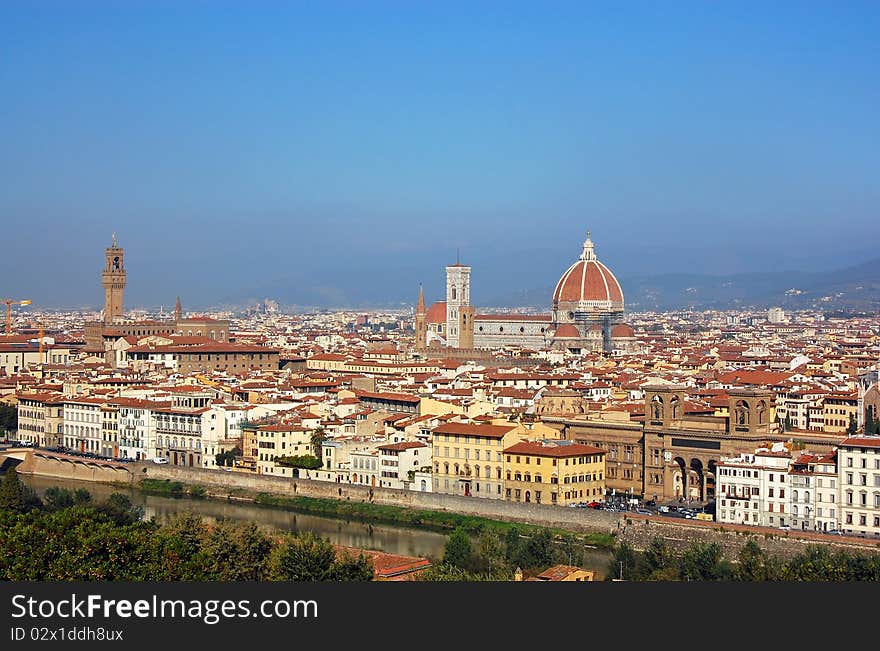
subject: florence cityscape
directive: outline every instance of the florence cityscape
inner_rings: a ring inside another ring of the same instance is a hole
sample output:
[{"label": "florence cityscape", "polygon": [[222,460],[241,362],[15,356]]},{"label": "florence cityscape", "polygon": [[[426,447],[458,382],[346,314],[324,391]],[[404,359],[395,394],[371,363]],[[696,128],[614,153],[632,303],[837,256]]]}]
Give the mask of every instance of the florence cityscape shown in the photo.
[{"label": "florence cityscape", "polygon": [[38,2],[0,8],[12,36],[0,73],[11,95],[0,166],[10,190],[0,200],[9,250],[0,263],[5,321],[0,346],[0,574],[4,581],[518,582],[873,581],[880,579],[880,249],[877,245],[876,42],[880,13],[872,3],[763,9],[694,3],[679,7],[517,3],[464,6],[318,3],[119,5],[91,2],[41,13]]}]

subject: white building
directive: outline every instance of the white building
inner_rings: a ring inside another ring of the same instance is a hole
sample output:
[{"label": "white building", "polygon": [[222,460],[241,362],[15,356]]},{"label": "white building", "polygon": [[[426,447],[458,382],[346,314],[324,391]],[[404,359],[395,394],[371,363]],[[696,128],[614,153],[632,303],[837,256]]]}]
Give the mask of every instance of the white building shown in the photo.
[{"label": "white building", "polygon": [[870,537],[880,537],[880,436],[849,437],[839,445],[837,451],[841,522],[839,527],[843,532],[861,534]]},{"label": "white building", "polygon": [[84,397],[73,399],[65,399],[63,406],[64,432],[63,446],[79,452],[90,452],[96,454],[100,454],[102,450],[102,407],[106,400],[99,398]]},{"label": "white building", "polygon": [[806,531],[816,530],[816,487],[815,464],[819,457],[806,453],[800,455],[792,461],[789,473],[791,492],[790,507],[791,519],[791,528]]},{"label": "white building", "polygon": [[785,314],[782,308],[778,307],[773,307],[768,310],[768,321],[774,324],[785,323]]},{"label": "white building", "polygon": [[152,415],[152,410],[163,407],[171,407],[169,402],[162,403],[136,399],[123,399],[113,400],[119,407],[118,429],[119,433],[119,457],[140,460],[149,459],[156,456],[156,444],[155,421]]},{"label": "white building", "polygon": [[839,529],[839,495],[837,461],[837,452],[819,458],[814,465],[815,493],[815,526],[818,531],[831,531]]},{"label": "white building", "polygon": [[752,454],[743,454],[736,458],[722,460],[717,465],[718,489],[716,497],[716,513],[718,522],[774,527],[790,526],[791,522],[789,468],[791,460],[790,453],[782,449],[770,450],[763,448]]},{"label": "white building", "polygon": [[353,451],[349,454],[350,464],[350,474],[349,479],[351,483],[372,486],[379,486],[379,453],[377,449],[361,450]]},{"label": "white building", "polygon": [[415,441],[392,443],[378,446],[380,475],[379,486],[390,488],[403,489],[415,481],[415,473],[425,468],[430,468],[432,462],[431,447],[424,443]]}]

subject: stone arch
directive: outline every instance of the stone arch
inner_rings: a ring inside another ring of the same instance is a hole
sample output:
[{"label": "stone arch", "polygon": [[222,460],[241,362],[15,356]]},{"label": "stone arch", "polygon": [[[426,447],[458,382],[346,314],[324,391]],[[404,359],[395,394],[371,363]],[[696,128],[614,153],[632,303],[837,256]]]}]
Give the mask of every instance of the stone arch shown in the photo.
[{"label": "stone arch", "polygon": [[673,494],[677,498],[686,497],[688,485],[688,472],[686,464],[682,457],[676,457],[672,460],[675,467],[672,473]]},{"label": "stone arch", "polygon": [[692,458],[689,465],[691,473],[691,477],[696,485],[691,487],[691,490],[688,496],[690,498],[695,498],[702,502],[705,498],[705,473],[702,461],[698,458]]},{"label": "stone arch", "polygon": [[680,397],[674,394],[670,401],[671,417],[673,419],[677,419],[681,418],[681,413],[682,409]]},{"label": "stone arch", "polygon": [[767,402],[763,400],[759,400],[755,406],[755,420],[756,424],[761,425],[767,422]]},{"label": "stone arch", "polygon": [[708,501],[715,499],[716,489],[716,477],[717,475],[716,460],[710,459],[707,464],[705,475],[705,500]]},{"label": "stone arch", "polygon": [[744,400],[738,400],[735,404],[734,415],[736,424],[742,426],[748,426],[750,423],[750,410],[748,402]]},{"label": "stone arch", "polygon": [[651,400],[651,412],[653,419],[658,420],[663,420],[665,416],[665,409],[664,402],[662,397],[658,395],[654,395]]}]

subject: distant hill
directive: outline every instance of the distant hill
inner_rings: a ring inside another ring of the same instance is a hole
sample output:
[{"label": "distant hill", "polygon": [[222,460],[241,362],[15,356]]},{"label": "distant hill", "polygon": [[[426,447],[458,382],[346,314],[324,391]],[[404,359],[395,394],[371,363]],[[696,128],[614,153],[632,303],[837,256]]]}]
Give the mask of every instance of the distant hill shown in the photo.
[{"label": "distant hill", "polygon": [[[634,276],[620,279],[628,310],[640,310],[766,308],[777,305],[787,309],[848,309],[864,311],[880,311],[880,258],[849,267],[818,272],[788,271],[723,275],[691,274],[681,273]],[[553,287],[517,291],[492,301],[492,305],[507,305],[511,307],[532,306],[542,307],[551,305]]]}]

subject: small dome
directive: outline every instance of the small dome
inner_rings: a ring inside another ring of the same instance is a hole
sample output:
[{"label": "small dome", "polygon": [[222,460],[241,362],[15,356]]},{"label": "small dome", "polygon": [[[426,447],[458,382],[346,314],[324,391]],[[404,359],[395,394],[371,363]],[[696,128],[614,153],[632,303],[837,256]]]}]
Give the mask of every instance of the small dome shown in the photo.
[{"label": "small dome", "polygon": [[632,327],[626,324],[618,324],[612,328],[611,333],[611,338],[633,338],[635,335],[634,331]]},{"label": "small dome", "polygon": [[554,339],[576,339],[581,337],[581,336],[577,328],[572,324],[562,324],[556,331],[554,335]]}]

